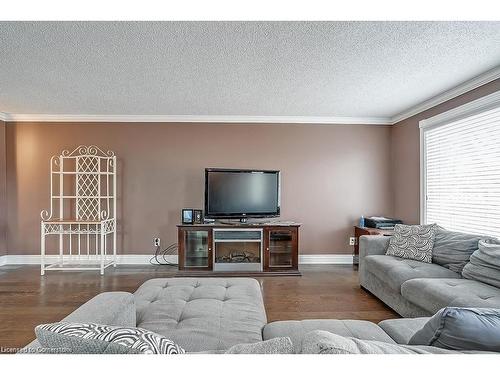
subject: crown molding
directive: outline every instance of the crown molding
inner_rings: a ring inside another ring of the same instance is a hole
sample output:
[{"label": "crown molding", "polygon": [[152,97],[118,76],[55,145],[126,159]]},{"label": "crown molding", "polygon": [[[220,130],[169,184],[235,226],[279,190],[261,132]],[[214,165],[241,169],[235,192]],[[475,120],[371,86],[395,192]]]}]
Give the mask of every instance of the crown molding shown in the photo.
[{"label": "crown molding", "polygon": [[62,114],[58,115],[40,114],[11,114],[5,113],[5,121],[12,122],[114,122],[118,123],[129,122],[175,123],[239,123],[286,124],[319,124],[332,125],[343,124],[382,125],[391,125],[391,118],[369,117],[338,117],[316,116],[203,116],[181,115],[68,115]]},{"label": "crown molding", "polygon": [[497,67],[471,79],[451,89],[429,99],[417,105],[412,107],[401,113],[391,118],[391,123],[394,124],[427,110],[447,101],[466,93],[474,89],[500,78],[500,66]]},{"label": "crown molding", "polygon": [[427,129],[434,128],[447,123],[458,121],[462,119],[500,106],[500,90],[491,94],[482,97],[432,117],[419,121],[419,129]]},{"label": "crown molding", "polygon": [[0,121],[2,121],[6,122],[8,117],[8,115],[6,113],[0,112]]}]

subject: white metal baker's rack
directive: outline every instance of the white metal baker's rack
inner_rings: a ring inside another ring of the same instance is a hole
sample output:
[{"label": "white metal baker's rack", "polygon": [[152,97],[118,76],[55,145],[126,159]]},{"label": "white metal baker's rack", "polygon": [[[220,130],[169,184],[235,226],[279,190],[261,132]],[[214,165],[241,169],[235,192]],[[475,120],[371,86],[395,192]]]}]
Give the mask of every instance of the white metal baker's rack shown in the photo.
[{"label": "white metal baker's rack", "polygon": [[[116,266],[116,214],[117,210],[116,191],[116,172],[117,166],[116,157],[112,151],[103,151],[97,146],[87,146],[81,145],[71,152],[65,150],[59,155],[53,156],[50,161],[50,211],[45,210],[41,211],[41,275],[50,270],[98,270],[102,276],[106,267],[112,265]],[[47,240],[49,236],[55,236],[56,256],[47,253]],[[112,256],[108,254],[108,247],[112,247]]]}]

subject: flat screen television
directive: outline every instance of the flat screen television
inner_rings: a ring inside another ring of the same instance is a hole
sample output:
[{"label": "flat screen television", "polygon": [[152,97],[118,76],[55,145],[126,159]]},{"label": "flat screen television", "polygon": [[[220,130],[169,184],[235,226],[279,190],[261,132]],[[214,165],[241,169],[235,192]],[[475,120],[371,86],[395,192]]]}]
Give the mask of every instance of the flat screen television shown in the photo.
[{"label": "flat screen television", "polygon": [[214,219],[221,218],[237,218],[242,219],[249,218],[276,217],[280,215],[280,172],[267,170],[221,169],[207,168],[205,171],[205,217]]}]

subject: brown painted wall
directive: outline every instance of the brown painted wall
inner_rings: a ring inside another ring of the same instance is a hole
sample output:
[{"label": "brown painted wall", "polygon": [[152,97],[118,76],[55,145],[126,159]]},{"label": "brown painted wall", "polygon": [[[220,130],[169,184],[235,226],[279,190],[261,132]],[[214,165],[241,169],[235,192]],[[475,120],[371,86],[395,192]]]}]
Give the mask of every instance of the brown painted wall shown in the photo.
[{"label": "brown painted wall", "polygon": [[9,200],[8,220],[8,242],[9,254],[37,254],[39,250],[39,211],[49,207],[49,157],[66,149],[71,149],[80,144],[93,144],[115,151],[119,159],[119,194],[121,201],[119,247],[124,254],[152,253],[152,237],[160,236],[164,245],[176,242],[176,228],[182,207],[201,208],[203,204],[204,168],[211,167],[280,169],[282,173],[282,219],[302,222],[301,254],[349,253],[348,237],[360,215],[392,214],[392,193],[390,183],[390,127],[367,125],[296,125],[219,124],[91,123],[66,124],[62,123],[8,123],[7,128],[7,177]]},{"label": "brown painted wall", "polygon": [[484,96],[500,90],[500,79],[498,79],[478,88],[400,122],[394,125],[391,132],[392,168],[392,184],[394,191],[394,215],[409,223],[420,223],[420,152],[419,121],[436,115]]},{"label": "brown painted wall", "polygon": [[0,121],[0,256],[7,254],[6,232],[7,214],[6,210],[7,208],[6,185],[6,153],[5,132],[6,124],[2,121]]}]

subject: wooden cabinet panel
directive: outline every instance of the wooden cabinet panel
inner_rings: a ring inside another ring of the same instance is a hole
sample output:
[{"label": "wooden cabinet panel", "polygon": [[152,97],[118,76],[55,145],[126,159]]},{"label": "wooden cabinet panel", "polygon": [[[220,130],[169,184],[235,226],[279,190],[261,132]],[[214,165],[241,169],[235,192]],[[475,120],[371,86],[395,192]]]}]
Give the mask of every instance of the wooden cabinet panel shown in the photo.
[{"label": "wooden cabinet panel", "polygon": [[212,246],[213,242],[212,237],[212,229],[195,227],[191,228],[179,228],[178,235],[179,257],[179,270],[192,269],[199,269],[211,270],[213,266]]},{"label": "wooden cabinet panel", "polygon": [[295,227],[269,227],[264,229],[264,271],[272,271],[291,269],[298,269],[298,229]]}]

